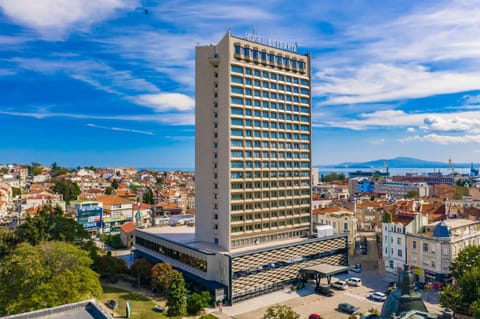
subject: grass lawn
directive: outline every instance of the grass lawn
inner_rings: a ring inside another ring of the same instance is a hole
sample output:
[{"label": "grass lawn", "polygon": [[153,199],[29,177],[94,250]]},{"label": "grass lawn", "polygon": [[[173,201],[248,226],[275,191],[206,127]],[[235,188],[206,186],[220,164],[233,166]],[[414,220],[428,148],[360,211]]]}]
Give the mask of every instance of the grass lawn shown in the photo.
[{"label": "grass lawn", "polygon": [[[136,293],[116,288],[108,287],[103,287],[104,292],[101,301],[104,305],[108,300],[113,299],[118,302],[118,308],[114,311],[114,316],[118,318],[125,318],[126,312],[126,301],[130,302],[131,315],[130,318],[134,319],[167,318],[167,316],[163,314],[153,311],[153,308],[156,303],[148,298]],[[112,310],[107,307],[111,314]]]}]

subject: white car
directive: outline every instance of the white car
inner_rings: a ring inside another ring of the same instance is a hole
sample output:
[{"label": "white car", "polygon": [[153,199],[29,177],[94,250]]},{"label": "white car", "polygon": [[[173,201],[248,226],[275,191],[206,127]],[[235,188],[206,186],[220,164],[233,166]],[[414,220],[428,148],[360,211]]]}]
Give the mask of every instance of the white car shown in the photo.
[{"label": "white car", "polygon": [[345,281],[339,280],[340,281],[336,281],[330,284],[332,285],[329,285],[333,288],[337,289],[344,290],[347,288],[347,283]]},{"label": "white car", "polygon": [[387,297],[384,293],[380,292],[374,292],[369,295],[369,299],[371,299],[375,301],[380,301],[382,302],[386,300],[387,298]]},{"label": "white car", "polygon": [[362,285],[361,279],[356,277],[351,277],[353,278],[348,278],[346,281],[347,284],[351,286],[357,286],[357,287]]}]

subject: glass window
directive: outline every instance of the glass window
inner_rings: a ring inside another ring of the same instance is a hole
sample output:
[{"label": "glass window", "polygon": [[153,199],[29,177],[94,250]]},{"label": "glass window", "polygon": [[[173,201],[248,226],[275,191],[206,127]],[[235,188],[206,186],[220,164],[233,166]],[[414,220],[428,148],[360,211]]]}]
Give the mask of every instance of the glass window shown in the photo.
[{"label": "glass window", "polygon": [[250,49],[248,48],[243,48],[244,54],[246,56],[250,56]]},{"label": "glass window", "polygon": [[235,45],[235,54],[240,54],[241,53],[241,49],[240,45]]},{"label": "glass window", "polygon": [[234,72],[239,73],[243,73],[243,68],[239,66],[233,65],[231,67],[231,71]]},{"label": "glass window", "polygon": [[243,78],[241,77],[235,76],[231,76],[231,82],[236,83],[243,83]]},{"label": "glass window", "polygon": [[252,69],[248,68],[247,69],[246,67],[245,72],[247,75],[251,75],[252,73]]}]

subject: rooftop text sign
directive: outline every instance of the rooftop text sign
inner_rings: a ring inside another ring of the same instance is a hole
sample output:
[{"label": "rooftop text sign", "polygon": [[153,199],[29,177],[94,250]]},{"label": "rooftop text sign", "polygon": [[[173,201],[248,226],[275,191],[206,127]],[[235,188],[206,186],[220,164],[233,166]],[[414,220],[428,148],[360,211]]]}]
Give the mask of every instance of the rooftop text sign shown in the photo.
[{"label": "rooftop text sign", "polygon": [[280,49],[287,50],[293,52],[297,52],[298,44],[298,43],[277,40],[269,38],[265,38],[254,33],[245,33],[244,38],[244,39],[273,47]]}]

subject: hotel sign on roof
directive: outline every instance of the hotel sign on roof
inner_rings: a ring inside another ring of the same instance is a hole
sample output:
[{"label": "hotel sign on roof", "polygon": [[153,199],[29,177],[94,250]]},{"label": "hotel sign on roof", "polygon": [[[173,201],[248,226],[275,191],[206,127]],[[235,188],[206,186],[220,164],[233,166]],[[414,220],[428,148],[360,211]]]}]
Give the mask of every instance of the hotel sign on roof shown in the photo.
[{"label": "hotel sign on roof", "polygon": [[282,41],[269,38],[265,38],[254,33],[245,33],[244,38],[244,39],[261,44],[267,45],[272,47],[289,51],[293,52],[297,52],[298,44],[297,42],[293,43],[293,42]]}]

